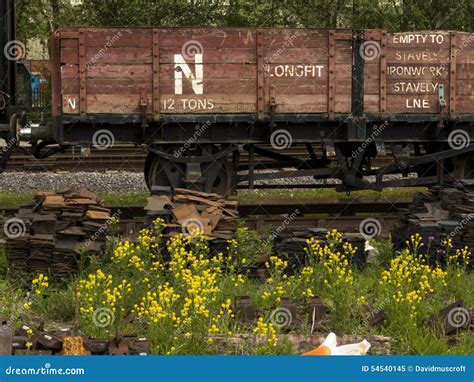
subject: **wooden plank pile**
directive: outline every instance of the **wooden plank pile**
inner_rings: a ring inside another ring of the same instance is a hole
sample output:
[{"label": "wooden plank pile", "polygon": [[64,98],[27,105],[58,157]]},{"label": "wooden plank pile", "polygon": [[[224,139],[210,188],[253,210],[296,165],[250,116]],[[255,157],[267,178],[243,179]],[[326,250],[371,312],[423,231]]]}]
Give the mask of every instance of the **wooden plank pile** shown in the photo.
[{"label": "wooden plank pile", "polygon": [[26,272],[43,273],[50,271],[55,275],[61,276],[77,271],[77,254],[83,252],[99,256],[102,252],[105,245],[105,237],[107,222],[110,217],[110,210],[103,207],[102,201],[93,193],[85,189],[77,191],[68,190],[55,193],[49,192],[38,192],[34,197],[33,203],[21,206],[14,218],[9,220],[17,225],[17,231],[10,235],[6,234],[6,254],[11,266],[15,269]]},{"label": "wooden plank pile", "polygon": [[147,218],[151,220],[158,218],[162,218],[168,226],[167,235],[172,236],[178,233],[190,234],[198,230],[202,232],[211,240],[219,239],[226,240],[231,238],[236,228],[236,224],[238,216],[237,205],[237,201],[226,200],[221,195],[179,188],[174,189],[173,195],[170,189],[161,187],[152,191],[152,195],[148,199],[148,203],[145,208],[147,212]]},{"label": "wooden plank pile", "polygon": [[474,241],[474,180],[464,180],[451,185],[440,185],[431,187],[428,193],[419,193],[415,196],[412,204],[405,210],[401,211],[399,222],[392,231],[392,236],[395,250],[400,250],[406,247],[405,241],[413,234],[419,233],[423,239],[427,253],[427,259],[430,265],[439,265],[444,266],[446,262],[446,249],[444,244],[446,240],[451,239],[453,246],[452,251],[466,246],[471,250],[470,257],[470,267],[474,265],[473,245]]}]

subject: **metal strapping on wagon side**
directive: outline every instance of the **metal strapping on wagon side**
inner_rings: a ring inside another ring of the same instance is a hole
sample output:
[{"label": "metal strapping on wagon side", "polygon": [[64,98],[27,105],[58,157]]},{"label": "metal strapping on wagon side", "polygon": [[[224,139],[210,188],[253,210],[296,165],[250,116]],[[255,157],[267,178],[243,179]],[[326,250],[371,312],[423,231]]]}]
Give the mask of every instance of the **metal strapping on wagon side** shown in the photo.
[{"label": "metal strapping on wagon side", "polygon": [[264,85],[265,81],[264,74],[264,33],[262,30],[258,30],[257,33],[256,44],[257,66],[257,117],[259,120],[263,120],[265,111],[264,102],[265,96]]},{"label": "metal strapping on wagon side", "polygon": [[335,44],[335,31],[331,30],[329,32],[328,44],[329,48],[328,49],[329,53],[328,60],[328,110],[329,118],[332,119],[334,118],[335,108],[335,78],[336,80],[335,65],[336,61],[335,54],[336,49]]},{"label": "metal strapping on wagon side", "polygon": [[380,77],[379,100],[379,111],[382,119],[386,118],[386,108],[387,86],[387,75],[386,71],[387,63],[386,53],[387,41],[387,31],[382,31],[381,41],[380,43],[381,47],[380,64]]},{"label": "metal strapping on wagon side", "polygon": [[160,49],[160,41],[159,43],[160,35],[160,30],[157,28],[153,28],[153,62],[152,66],[153,86],[153,109],[154,119],[157,123],[160,119],[160,57],[159,53]]},{"label": "metal strapping on wagon side", "polygon": [[86,49],[84,31],[81,30],[79,33],[79,80],[80,88],[79,111],[81,116],[87,113],[87,86]]},{"label": "metal strapping on wagon side", "polygon": [[450,113],[452,118],[456,118],[456,88],[457,74],[456,67],[457,61],[455,52],[457,48],[457,33],[453,31],[450,35],[450,57],[449,55],[450,61],[449,75],[450,87]]}]

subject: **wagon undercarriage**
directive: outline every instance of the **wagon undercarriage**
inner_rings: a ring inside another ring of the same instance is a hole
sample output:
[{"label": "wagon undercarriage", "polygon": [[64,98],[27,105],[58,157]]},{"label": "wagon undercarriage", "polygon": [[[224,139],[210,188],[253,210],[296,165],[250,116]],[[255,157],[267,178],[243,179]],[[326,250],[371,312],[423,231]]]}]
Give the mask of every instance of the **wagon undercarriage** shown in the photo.
[{"label": "wagon undercarriage", "polygon": [[[66,28],[51,35],[52,118],[36,123],[29,120],[27,112],[13,104],[8,111],[9,120],[0,124],[0,135],[12,144],[0,156],[0,172],[19,141],[30,141],[32,154],[39,158],[47,157],[67,146],[94,147],[111,144],[143,145],[149,152],[144,171],[149,186],[188,187],[227,194],[239,187],[259,188],[260,182],[282,179],[290,186],[296,178],[315,179],[314,187],[323,187],[322,180],[341,191],[413,185],[426,185],[471,177],[474,132],[473,33],[436,31],[392,33],[382,30],[253,29],[246,28]],[[378,163],[384,151],[388,152],[389,163]],[[240,159],[243,155],[249,158],[243,169]]]}]

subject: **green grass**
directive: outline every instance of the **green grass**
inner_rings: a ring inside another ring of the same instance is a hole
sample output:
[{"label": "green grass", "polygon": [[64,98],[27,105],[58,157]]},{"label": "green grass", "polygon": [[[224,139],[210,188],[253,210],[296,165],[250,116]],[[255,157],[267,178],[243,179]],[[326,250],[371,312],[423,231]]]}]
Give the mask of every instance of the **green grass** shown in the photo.
[{"label": "green grass", "polygon": [[125,207],[145,206],[147,201],[148,193],[109,193],[99,192],[98,195],[103,199],[106,206],[112,207],[127,206]]},{"label": "green grass", "polygon": [[[262,200],[291,198],[300,199],[310,198],[323,199],[336,199],[353,198],[391,200],[402,198],[411,198],[417,192],[425,191],[425,188],[418,187],[416,188],[388,188],[380,192],[364,190],[352,192],[349,196],[345,193],[339,193],[332,189],[292,189],[270,190],[242,190],[236,195],[231,197],[232,199],[243,200]],[[127,207],[144,206],[149,193],[144,193],[97,192],[104,201],[107,206],[111,207],[122,206]],[[23,192],[17,193],[0,191],[0,208],[16,208],[23,204],[29,203],[33,200],[34,192]]]},{"label": "green grass", "polygon": [[[116,192],[112,193],[99,192],[98,194],[104,201],[106,205],[111,207],[120,206],[144,206],[146,203],[146,199],[149,194],[145,193],[120,193]],[[29,192],[14,193],[10,192],[0,192],[0,208],[16,208],[23,204],[32,202],[35,193]]]},{"label": "green grass", "polygon": [[410,188],[387,188],[380,192],[368,190],[354,191],[349,194],[345,193],[337,192],[333,189],[328,188],[312,189],[292,189],[250,190],[240,190],[236,198],[240,200],[263,200],[289,198],[302,199],[306,198],[327,199],[362,198],[360,199],[380,199],[384,200],[388,199],[409,198],[413,197],[418,192],[426,191],[426,188],[422,187],[414,187]]},{"label": "green grass", "polygon": [[0,191],[0,208],[16,208],[21,205],[32,201],[34,193],[30,192],[25,192],[17,193]]}]

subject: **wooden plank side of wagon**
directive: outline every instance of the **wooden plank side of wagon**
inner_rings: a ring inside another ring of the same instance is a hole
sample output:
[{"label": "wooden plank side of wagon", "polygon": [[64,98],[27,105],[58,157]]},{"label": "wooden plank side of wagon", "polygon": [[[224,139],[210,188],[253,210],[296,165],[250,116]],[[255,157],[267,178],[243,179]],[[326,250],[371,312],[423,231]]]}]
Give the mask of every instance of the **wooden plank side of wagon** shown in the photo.
[{"label": "wooden plank side of wagon", "polygon": [[84,49],[84,40],[77,29],[56,32],[54,45],[58,47],[57,55],[53,54],[53,66],[58,72],[58,80],[56,81],[53,74],[53,99],[58,96],[54,95],[56,92],[60,97],[60,104],[59,109],[62,113],[73,114],[79,114],[86,111],[85,78],[85,72],[80,72],[79,65],[80,61],[85,59],[81,55]]},{"label": "wooden plank side of wagon", "polygon": [[[102,114],[135,113],[142,112],[140,107],[144,92],[147,99],[152,91],[151,84],[150,29],[79,28],[60,31],[61,39],[60,69],[61,75],[62,113],[67,114]],[[147,112],[151,112],[151,106],[147,106]]]},{"label": "wooden plank side of wagon", "polygon": [[364,63],[364,102],[363,113],[384,114],[385,110],[386,80],[385,76],[386,48],[386,31],[380,30],[369,30],[364,33],[364,40],[358,52],[354,53],[362,56]]},{"label": "wooden plank side of wagon", "polygon": [[[452,85],[455,86],[456,92],[456,104],[452,113],[465,114],[474,114],[474,33],[469,33],[453,32],[453,39],[455,42],[451,47],[451,52],[452,62],[451,69]],[[450,108],[454,108],[452,104]]]},{"label": "wooden plank side of wagon", "polygon": [[[328,89],[328,31],[305,29],[271,29],[264,32],[264,56],[263,60],[265,99],[266,104],[274,103],[274,113],[327,113],[328,105],[327,101]],[[340,51],[338,57],[342,56]]]},{"label": "wooden plank side of wagon", "polygon": [[153,82],[152,29],[146,28],[116,28],[96,29],[92,28],[85,30],[87,73],[87,90],[88,114],[153,114]]},{"label": "wooden plank side of wagon", "polygon": [[[449,113],[450,93],[454,88],[450,90],[450,67],[449,60],[450,54],[451,36],[450,32],[430,31],[399,33],[388,34],[386,56],[386,74],[387,112],[397,114],[438,114],[445,117]],[[440,97],[443,86],[446,105],[441,104]],[[452,102],[456,102],[454,97]]]},{"label": "wooden plank side of wagon", "polygon": [[78,53],[78,47],[69,41],[61,50],[62,112],[66,114],[75,114],[80,112],[74,107],[77,99],[84,99],[84,105],[90,105],[85,112],[93,114],[140,113],[153,114],[158,121],[160,113],[256,113],[256,32],[245,29],[183,28],[149,29],[85,28],[66,32],[84,36],[83,52]]},{"label": "wooden plank side of wagon", "polygon": [[256,30],[237,28],[165,28],[160,30],[159,47],[159,88],[160,100],[159,105],[161,114],[237,114],[241,113],[252,114],[257,114],[257,104],[263,104],[263,99],[259,100],[257,94],[257,66],[258,56],[257,51],[258,39]]},{"label": "wooden plank side of wagon", "polygon": [[[230,113],[261,114],[270,112],[270,104],[274,103],[274,113],[327,113],[331,119],[336,113],[351,113],[352,80],[352,36],[350,31],[301,29],[186,28],[69,28],[52,37],[53,85],[57,90],[53,90],[53,114],[149,114],[159,121],[161,114]],[[379,30],[366,31],[366,41],[373,41],[380,47],[376,58],[364,60],[364,113],[377,113],[381,115],[437,113],[454,117],[458,114],[472,113],[474,109],[474,34],[455,32],[419,32],[390,34]],[[444,86],[444,94],[447,104],[443,107],[439,100],[439,87]]]},{"label": "wooden plank side of wagon", "polygon": [[[352,37],[352,31],[338,31],[334,31],[335,49],[336,53],[334,57],[330,57],[329,64],[330,68],[334,71],[335,78],[330,79],[330,85],[332,80],[334,84],[334,113],[348,114],[351,113],[352,101]],[[338,58],[337,51],[345,51],[346,53],[342,58]],[[333,60],[335,64],[331,64]],[[348,85],[350,81],[350,86]]]}]

